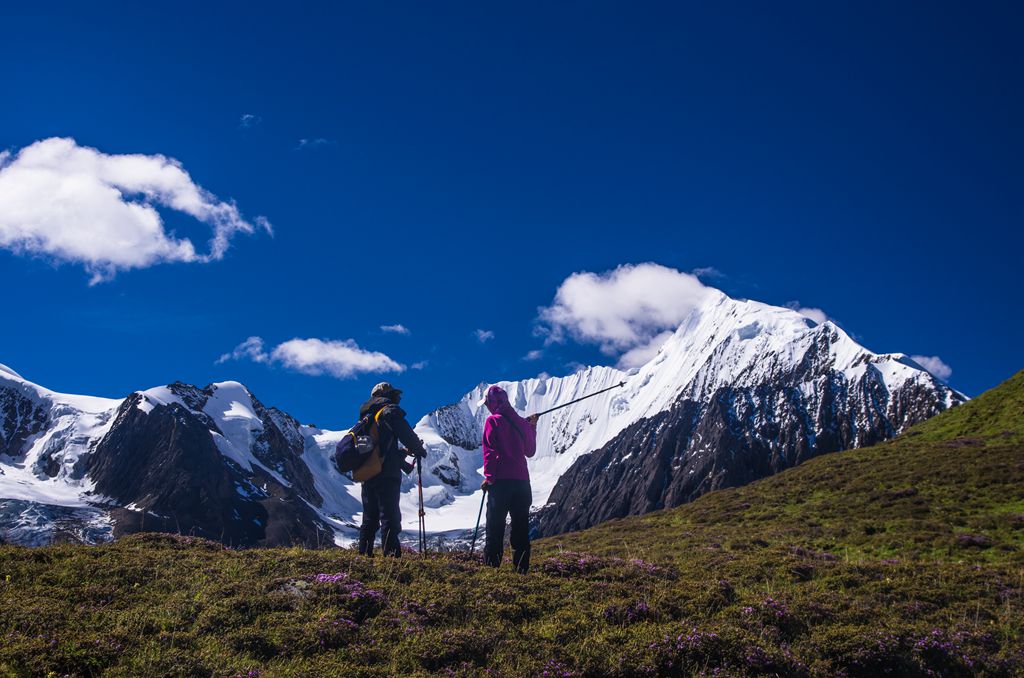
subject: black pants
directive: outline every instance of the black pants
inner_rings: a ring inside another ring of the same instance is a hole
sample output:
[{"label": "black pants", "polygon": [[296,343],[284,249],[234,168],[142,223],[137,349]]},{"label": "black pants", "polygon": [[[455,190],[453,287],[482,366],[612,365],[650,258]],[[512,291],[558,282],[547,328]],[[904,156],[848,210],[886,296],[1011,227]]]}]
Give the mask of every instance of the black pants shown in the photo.
[{"label": "black pants", "polygon": [[372,556],[377,532],[380,528],[383,552],[385,556],[400,557],[401,552],[399,538],[401,530],[401,515],[399,505],[401,480],[397,478],[376,478],[362,484],[362,497],[363,511],[359,542],[359,552],[364,555]]},{"label": "black pants", "polygon": [[526,480],[495,480],[489,486],[487,499],[485,563],[494,567],[499,567],[503,557],[506,516],[511,516],[510,542],[513,552],[513,564],[518,572],[525,574],[529,567],[530,550],[529,527],[529,512],[532,501],[532,493],[530,482]]}]

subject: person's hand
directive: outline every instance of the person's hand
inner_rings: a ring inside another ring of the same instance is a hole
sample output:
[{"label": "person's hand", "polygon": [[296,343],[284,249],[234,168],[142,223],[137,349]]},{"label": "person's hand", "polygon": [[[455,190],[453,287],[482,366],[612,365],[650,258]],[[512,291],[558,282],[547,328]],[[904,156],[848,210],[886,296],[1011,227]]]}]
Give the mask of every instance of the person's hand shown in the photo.
[{"label": "person's hand", "polygon": [[419,452],[407,449],[405,451],[406,456],[410,456],[414,458],[421,458],[425,459],[427,455],[425,450]]},{"label": "person's hand", "polygon": [[484,492],[488,491],[490,483],[486,479],[481,483],[481,488]]},{"label": "person's hand", "polygon": [[540,415],[535,413],[530,415],[526,418],[527,420],[531,425],[536,426]]}]

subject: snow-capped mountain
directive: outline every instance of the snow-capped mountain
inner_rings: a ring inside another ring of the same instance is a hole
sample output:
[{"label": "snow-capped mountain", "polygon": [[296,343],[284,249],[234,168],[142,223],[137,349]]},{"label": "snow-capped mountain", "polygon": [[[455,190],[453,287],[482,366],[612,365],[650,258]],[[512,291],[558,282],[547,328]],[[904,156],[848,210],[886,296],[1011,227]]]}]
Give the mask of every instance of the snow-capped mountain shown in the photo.
[{"label": "snow-capped mountain", "polygon": [[[748,482],[823,453],[873,444],[966,399],[903,354],[876,354],[864,349],[832,322],[818,324],[795,311],[714,293],[685,319],[652,360],[630,374],[604,367],[588,368],[568,377],[502,382],[514,406],[522,413],[536,412],[624,381],[624,386],[541,418],[538,427],[538,452],[529,464],[541,535],[580,529],[607,519],[676,505],[713,489]],[[481,434],[487,414],[481,403],[486,386],[482,384],[458,403],[430,413],[416,429],[429,445],[436,477],[446,483],[452,506],[433,523],[445,530],[473,523],[480,499]],[[468,500],[462,493],[476,489]]]},{"label": "snow-capped mountain", "polygon": [[58,394],[24,380],[10,368],[0,364],[0,541],[19,543],[47,543],[58,532],[83,541],[95,541],[111,533],[112,527],[108,512],[90,507],[81,497],[92,490],[92,484],[85,472],[85,461],[95,444],[109,431],[113,413],[121,401],[102,398]]},{"label": "snow-capped mountain", "polygon": [[[594,366],[570,375],[501,383],[520,413],[537,412],[623,382],[622,386],[542,418],[538,427],[538,452],[529,463],[540,530],[548,534],[614,517],[682,503],[711,489],[746,482],[820,454],[874,443],[965,399],[904,355],[868,352],[832,323],[818,324],[790,310],[715,294],[689,315],[650,363],[629,372]],[[32,383],[0,365],[0,541],[43,544],[59,538],[95,542],[129,532],[153,529],[197,534],[235,544],[348,543],[360,518],[359,488],[332,468],[329,457],[343,433],[302,425],[284,412],[263,406],[242,384],[227,381],[201,388],[179,383],[136,392],[121,400],[57,394]],[[423,471],[428,531],[456,538],[474,526],[480,499],[485,382],[454,403],[427,414],[415,427],[429,450]],[[416,481],[405,478],[402,509],[408,535],[416,535]]]},{"label": "snow-capped mountain", "polygon": [[329,464],[329,456],[341,434],[302,425],[280,410],[265,407],[238,382],[217,383],[202,389],[182,383],[136,392],[121,400],[58,394],[27,381],[9,368],[1,367],[0,382],[0,540],[25,544],[41,544],[59,540],[99,542],[127,532],[154,530],[195,534],[235,544],[335,544],[336,535],[352,531],[343,519],[360,511],[357,490]]}]

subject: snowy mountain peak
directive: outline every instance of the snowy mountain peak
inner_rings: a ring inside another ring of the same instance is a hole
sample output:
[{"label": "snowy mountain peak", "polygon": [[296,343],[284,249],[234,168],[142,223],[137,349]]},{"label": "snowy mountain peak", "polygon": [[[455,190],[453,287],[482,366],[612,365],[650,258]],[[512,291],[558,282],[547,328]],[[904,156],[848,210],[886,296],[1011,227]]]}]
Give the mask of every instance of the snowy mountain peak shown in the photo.
[{"label": "snowy mountain peak", "polygon": [[5,388],[18,392],[34,401],[44,401],[52,405],[62,405],[72,409],[90,413],[98,413],[107,411],[115,408],[121,403],[120,399],[105,398],[101,397],[77,395],[54,392],[30,381],[8,367],[0,365],[0,389]]},{"label": "snowy mountain peak", "polygon": [[[900,396],[913,384],[923,393],[935,393],[942,408],[965,400],[903,354],[876,354],[862,347],[832,321],[817,323],[792,309],[732,298],[715,290],[685,318],[648,363],[627,372],[608,367],[590,367],[567,376],[496,382],[508,392],[513,406],[523,414],[544,410],[625,381],[623,386],[541,418],[538,427],[538,452],[529,464],[536,505],[543,505],[560,477],[580,458],[600,448],[637,422],[650,419],[688,402],[708,405],[721,391],[755,391],[760,388],[789,389],[812,411],[832,388],[868,388],[874,400],[849,407],[872,408],[862,415],[890,435],[928,414],[907,415],[899,401],[915,396]],[[455,529],[479,502],[478,487],[482,458],[479,446],[487,413],[481,402],[489,384],[483,382],[456,403],[430,413],[417,424],[417,432],[428,444],[433,475],[452,489],[452,504],[440,529]],[[869,440],[868,430],[850,440]]]}]

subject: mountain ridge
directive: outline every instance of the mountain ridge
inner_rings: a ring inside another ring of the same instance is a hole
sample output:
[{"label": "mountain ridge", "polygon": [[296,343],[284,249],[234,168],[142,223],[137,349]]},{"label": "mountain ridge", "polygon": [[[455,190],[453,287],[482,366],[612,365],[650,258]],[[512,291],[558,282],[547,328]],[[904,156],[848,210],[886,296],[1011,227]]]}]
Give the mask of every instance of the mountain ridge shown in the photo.
[{"label": "mountain ridge", "polygon": [[[529,462],[536,504],[540,531],[548,534],[594,521],[689,500],[707,490],[755,479],[817,454],[869,444],[893,436],[914,423],[966,399],[902,354],[875,354],[862,347],[831,322],[818,324],[794,311],[715,294],[691,313],[648,363],[628,372],[605,366],[590,367],[563,377],[540,377],[501,383],[520,412],[543,410],[622,382],[626,385],[541,418],[537,456]],[[81,510],[86,517],[77,531],[108,538],[147,525],[240,543],[270,545],[295,541],[309,545],[350,542],[360,513],[359,488],[336,472],[329,460],[335,443],[344,433],[301,424],[287,413],[263,405],[243,384],[227,380],[200,388],[179,382],[138,391],[121,400],[56,394],[4,368],[0,373],[0,498],[0,512],[12,513],[12,501],[36,503],[17,516]],[[424,465],[424,496],[429,530],[436,535],[459,539],[473,525],[480,500],[481,434],[487,413],[482,404],[486,381],[456,402],[428,413],[415,425],[429,452]],[[646,459],[627,449],[634,439],[662,449],[654,455],[658,487],[636,484],[649,500],[624,502],[606,487],[602,505],[620,509],[581,516],[571,514],[579,495],[593,494],[600,455],[631,467]],[[708,456],[698,440],[722,442],[722,454],[699,468],[717,470],[719,481],[687,484],[671,480],[672,457],[660,432],[669,420],[689,453]],[[406,530],[415,533],[417,506],[412,478],[404,478],[402,504]],[[148,468],[130,468],[141,458],[143,467],[164,463],[182,477],[171,479]],[[117,520],[98,521],[95,513],[117,509]],[[770,400],[778,411],[761,417],[757,409]],[[207,469],[205,474],[190,474],[189,465]]]}]

